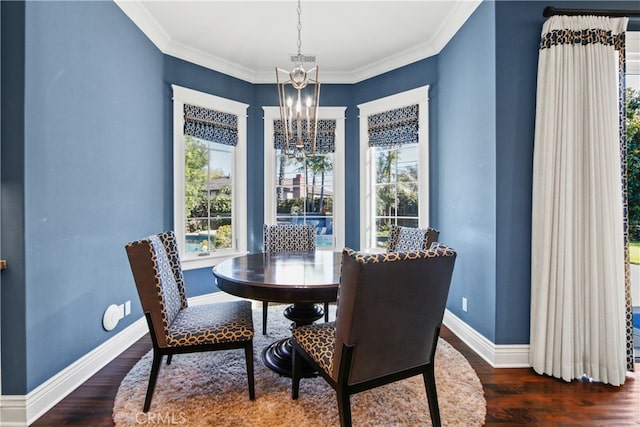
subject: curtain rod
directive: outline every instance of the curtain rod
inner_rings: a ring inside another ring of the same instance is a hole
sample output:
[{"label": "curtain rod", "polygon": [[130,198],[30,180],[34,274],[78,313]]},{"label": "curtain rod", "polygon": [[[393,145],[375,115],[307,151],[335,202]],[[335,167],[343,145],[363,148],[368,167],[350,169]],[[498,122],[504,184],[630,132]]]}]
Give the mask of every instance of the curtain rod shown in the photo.
[{"label": "curtain rod", "polygon": [[593,9],[567,9],[557,8],[550,6],[546,6],[543,12],[543,17],[548,17],[556,15],[594,15],[599,16],[622,17],[640,17],[640,10],[615,10]]}]

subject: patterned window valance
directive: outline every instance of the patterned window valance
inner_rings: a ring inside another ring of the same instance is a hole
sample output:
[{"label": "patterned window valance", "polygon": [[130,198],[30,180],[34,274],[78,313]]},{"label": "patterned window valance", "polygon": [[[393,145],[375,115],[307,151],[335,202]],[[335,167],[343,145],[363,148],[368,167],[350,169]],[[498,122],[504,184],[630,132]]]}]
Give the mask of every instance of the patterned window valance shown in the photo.
[{"label": "patterned window valance", "polygon": [[379,113],[368,116],[369,147],[391,147],[400,145],[418,143],[418,130],[419,126],[418,111],[418,105],[416,104]]},{"label": "patterned window valance", "polygon": [[573,30],[571,29],[559,29],[553,30],[543,35],[540,48],[541,49],[549,48],[553,46],[571,44],[576,45],[599,44],[613,46],[617,50],[623,50],[625,39],[624,34],[613,34],[612,31],[601,29],[594,29]]},{"label": "patterned window valance", "polygon": [[201,139],[226,145],[236,146],[238,141],[238,131],[237,127],[238,119],[236,115],[213,110],[188,104],[184,104],[184,134],[188,135]]},{"label": "patterned window valance", "polygon": [[[320,119],[318,122],[316,140],[316,152],[322,154],[333,153],[335,150],[335,139],[336,119]],[[278,119],[274,121],[274,149],[284,149],[285,140],[282,131],[282,121]],[[303,136],[304,150],[311,151],[311,144],[305,133]]]}]

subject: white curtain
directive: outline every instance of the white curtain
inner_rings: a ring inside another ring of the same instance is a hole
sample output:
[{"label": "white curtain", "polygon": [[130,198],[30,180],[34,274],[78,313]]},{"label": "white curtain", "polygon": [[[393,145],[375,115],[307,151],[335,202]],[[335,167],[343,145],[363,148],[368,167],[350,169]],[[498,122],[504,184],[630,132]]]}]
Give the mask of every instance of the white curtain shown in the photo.
[{"label": "white curtain", "polygon": [[591,16],[555,16],[548,19],[543,27],[538,70],[533,179],[532,224],[532,271],[530,363],[535,371],[569,381],[586,376],[595,381],[616,385],[624,384],[626,369],[625,283],[624,226],[619,109],[619,53],[616,49],[616,38],[623,37],[628,19]]}]

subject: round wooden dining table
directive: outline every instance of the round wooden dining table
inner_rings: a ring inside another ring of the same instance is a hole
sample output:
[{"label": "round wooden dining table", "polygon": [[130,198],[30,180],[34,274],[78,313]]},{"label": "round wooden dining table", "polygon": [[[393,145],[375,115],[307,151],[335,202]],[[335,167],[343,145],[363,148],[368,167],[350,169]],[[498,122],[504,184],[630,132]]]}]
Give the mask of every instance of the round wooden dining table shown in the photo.
[{"label": "round wooden dining table", "polygon": [[[307,252],[256,253],[239,256],[222,262],[213,268],[213,273],[216,278],[218,288],[232,295],[249,299],[272,302],[291,303],[284,311],[284,316],[293,322],[292,327],[310,324],[324,316],[323,310],[317,303],[336,301],[340,276],[342,253],[327,251]],[[275,342],[266,347],[262,354],[263,361],[267,367],[284,376],[291,376],[292,349],[289,337]],[[307,377],[317,375],[312,369],[303,369],[303,376]]]}]

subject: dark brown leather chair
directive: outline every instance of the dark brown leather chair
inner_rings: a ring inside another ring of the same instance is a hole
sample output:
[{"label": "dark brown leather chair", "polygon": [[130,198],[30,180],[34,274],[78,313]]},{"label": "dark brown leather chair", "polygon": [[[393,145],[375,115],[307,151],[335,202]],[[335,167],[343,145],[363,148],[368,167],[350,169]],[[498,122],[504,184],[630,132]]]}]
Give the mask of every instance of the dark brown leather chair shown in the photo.
[{"label": "dark brown leather chair", "polygon": [[244,349],[245,355],[250,399],[255,400],[253,362],[253,325],[251,303],[247,301],[228,302],[193,306],[188,306],[184,286],[183,277],[174,232],[167,232],[129,243],[125,246],[142,306],[148,325],[153,346],[153,359],[143,411],[148,412],[163,356],[167,355],[168,366],[174,354],[233,349]]},{"label": "dark brown leather chair", "polygon": [[434,373],[434,358],[447,299],[456,256],[455,251],[443,245],[435,245],[431,250],[374,254],[362,254],[349,249],[344,249],[336,318],[335,322],[302,326],[292,330],[293,363],[292,386],[292,399],[298,398],[302,363],[306,360],[336,390],[341,426],[351,426],[350,395],[419,374],[423,375],[433,426],[441,426]]},{"label": "dark brown leather chair", "polygon": [[[316,250],[315,241],[315,225],[309,224],[282,224],[270,225],[264,224],[263,229],[263,245],[265,253],[289,252],[293,251],[312,252]],[[263,301],[263,329],[262,333],[266,336],[266,331],[268,307],[269,301]],[[329,302],[324,302],[324,311],[325,321],[328,321],[329,311]]]},{"label": "dark brown leather chair", "polygon": [[387,252],[391,252],[417,250],[426,250],[430,248],[432,244],[438,240],[439,234],[438,230],[431,228],[416,228],[393,225],[390,227],[387,248]]}]

